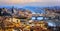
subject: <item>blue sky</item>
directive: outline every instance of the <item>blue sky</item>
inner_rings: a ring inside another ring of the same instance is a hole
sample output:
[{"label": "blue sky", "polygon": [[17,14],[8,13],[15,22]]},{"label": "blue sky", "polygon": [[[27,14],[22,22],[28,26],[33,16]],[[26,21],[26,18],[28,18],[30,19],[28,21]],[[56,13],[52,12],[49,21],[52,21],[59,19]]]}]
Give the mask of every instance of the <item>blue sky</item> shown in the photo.
[{"label": "blue sky", "polygon": [[5,5],[9,5],[10,6],[14,5],[25,6],[59,6],[60,4],[60,0],[0,0],[0,6]]}]

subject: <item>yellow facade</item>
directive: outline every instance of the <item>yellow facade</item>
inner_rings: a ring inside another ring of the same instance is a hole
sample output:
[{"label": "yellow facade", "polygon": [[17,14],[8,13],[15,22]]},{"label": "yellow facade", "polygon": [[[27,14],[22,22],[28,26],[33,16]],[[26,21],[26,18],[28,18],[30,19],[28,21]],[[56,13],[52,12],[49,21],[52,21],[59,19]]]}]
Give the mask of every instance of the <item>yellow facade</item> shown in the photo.
[{"label": "yellow facade", "polygon": [[5,24],[4,29],[1,28],[0,31],[12,31],[16,28],[19,28],[21,24],[20,21],[20,19],[14,18],[6,18],[6,20],[4,20],[4,24]]},{"label": "yellow facade", "polygon": [[7,18],[6,21],[17,23],[20,23],[20,19],[14,18]]}]

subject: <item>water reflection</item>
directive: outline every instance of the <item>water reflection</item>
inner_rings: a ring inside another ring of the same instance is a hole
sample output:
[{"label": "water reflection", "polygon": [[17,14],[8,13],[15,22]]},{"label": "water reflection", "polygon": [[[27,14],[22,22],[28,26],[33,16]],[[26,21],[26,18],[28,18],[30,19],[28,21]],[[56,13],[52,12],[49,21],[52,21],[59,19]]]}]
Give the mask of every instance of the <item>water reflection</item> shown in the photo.
[{"label": "water reflection", "polygon": [[43,20],[43,17],[38,17],[37,20]]},{"label": "water reflection", "polygon": [[43,17],[32,17],[32,20],[43,20]]}]

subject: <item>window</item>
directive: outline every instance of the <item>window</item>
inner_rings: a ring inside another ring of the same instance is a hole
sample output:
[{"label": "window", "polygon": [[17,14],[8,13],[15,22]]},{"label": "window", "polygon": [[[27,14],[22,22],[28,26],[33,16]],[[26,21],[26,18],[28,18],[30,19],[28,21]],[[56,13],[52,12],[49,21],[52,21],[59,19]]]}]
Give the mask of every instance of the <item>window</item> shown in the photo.
[{"label": "window", "polygon": [[18,20],[17,21],[18,23]]}]

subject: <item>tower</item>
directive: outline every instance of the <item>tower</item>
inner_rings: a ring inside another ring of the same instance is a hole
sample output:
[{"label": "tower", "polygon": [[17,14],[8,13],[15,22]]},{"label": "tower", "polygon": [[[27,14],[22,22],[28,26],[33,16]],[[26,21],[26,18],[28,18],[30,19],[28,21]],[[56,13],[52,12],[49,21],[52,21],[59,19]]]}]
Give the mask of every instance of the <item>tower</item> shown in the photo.
[{"label": "tower", "polygon": [[12,13],[14,13],[14,9],[13,11],[14,7],[13,5],[12,8]]}]

